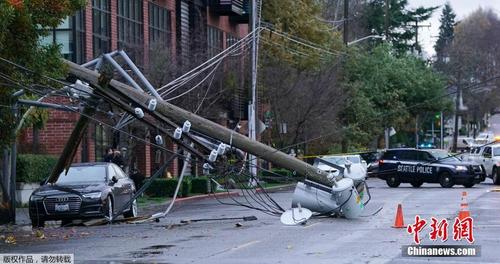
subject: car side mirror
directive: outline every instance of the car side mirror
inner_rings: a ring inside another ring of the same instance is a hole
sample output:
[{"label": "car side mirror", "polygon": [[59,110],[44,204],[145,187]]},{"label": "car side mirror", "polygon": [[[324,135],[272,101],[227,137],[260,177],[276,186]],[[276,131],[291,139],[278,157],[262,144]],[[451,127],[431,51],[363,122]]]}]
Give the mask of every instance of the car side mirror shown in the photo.
[{"label": "car side mirror", "polygon": [[466,145],[468,145],[468,142],[464,139],[461,141]]},{"label": "car side mirror", "polygon": [[111,181],[113,184],[118,182],[118,178],[117,180],[116,176],[113,176],[111,179]]}]

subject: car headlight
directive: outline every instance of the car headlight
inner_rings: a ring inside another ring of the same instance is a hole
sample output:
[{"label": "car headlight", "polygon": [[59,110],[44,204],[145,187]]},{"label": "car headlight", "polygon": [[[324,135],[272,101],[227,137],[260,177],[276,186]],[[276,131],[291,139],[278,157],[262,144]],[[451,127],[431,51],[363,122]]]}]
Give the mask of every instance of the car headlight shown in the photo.
[{"label": "car headlight", "polygon": [[82,195],[84,198],[93,199],[97,199],[101,197],[101,192],[94,192],[90,193],[84,194]]},{"label": "car headlight", "polygon": [[465,166],[464,166],[458,165],[460,166],[456,166],[455,169],[458,171],[466,171],[469,169]]},{"label": "car headlight", "polygon": [[42,200],[44,197],[42,196],[35,195],[31,195],[30,197],[30,201],[34,201],[33,202]]}]

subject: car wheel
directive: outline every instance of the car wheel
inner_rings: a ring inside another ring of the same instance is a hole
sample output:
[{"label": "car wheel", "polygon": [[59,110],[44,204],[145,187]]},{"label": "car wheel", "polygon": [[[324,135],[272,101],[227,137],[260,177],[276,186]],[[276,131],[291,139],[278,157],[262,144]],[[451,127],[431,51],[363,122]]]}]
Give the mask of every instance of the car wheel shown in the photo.
[{"label": "car wheel", "polygon": [[396,188],[397,187],[400,185],[400,181],[397,176],[398,175],[391,175],[387,177],[386,181],[388,186],[392,188]]},{"label": "car wheel", "polygon": [[34,228],[44,228],[45,226],[45,220],[37,218],[33,219],[31,219],[33,229]]},{"label": "car wheel", "polygon": [[493,184],[498,185],[500,185],[500,178],[498,174],[497,168],[495,167],[494,166],[492,173]]},{"label": "car wheel", "polygon": [[104,202],[103,210],[105,217],[109,219],[109,221],[112,221],[113,213],[113,202],[111,196],[108,196],[105,203]]},{"label": "car wheel", "polygon": [[448,172],[442,172],[440,176],[440,185],[444,188],[449,188],[453,187],[454,184],[453,179],[450,173]]},{"label": "car wheel", "polygon": [[413,187],[418,188],[422,186],[423,182],[424,181],[414,181],[410,183]]},{"label": "car wheel", "polygon": [[137,203],[136,198],[132,203],[128,212],[127,212],[122,215],[126,218],[137,217],[138,213]]}]

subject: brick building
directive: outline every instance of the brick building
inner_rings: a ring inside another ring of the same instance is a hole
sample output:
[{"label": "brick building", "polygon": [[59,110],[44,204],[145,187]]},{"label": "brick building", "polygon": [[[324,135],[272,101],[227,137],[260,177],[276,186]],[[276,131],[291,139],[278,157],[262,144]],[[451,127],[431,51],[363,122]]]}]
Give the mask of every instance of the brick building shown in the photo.
[{"label": "brick building", "polygon": [[[67,19],[58,27],[51,30],[49,35],[41,42],[61,44],[64,58],[82,64],[108,52],[119,49],[125,50],[137,65],[143,66],[148,65],[150,49],[154,45],[161,45],[169,50],[179,64],[188,59],[192,49],[201,47],[206,49],[207,59],[216,54],[248,33],[248,0],[93,0],[88,2],[86,7]],[[75,113],[49,110],[49,119],[44,129],[26,129],[20,139],[21,151],[26,152],[36,152],[54,155],[60,154],[79,116]],[[74,162],[97,161],[101,160],[107,147],[113,145],[113,132],[108,128],[96,122],[91,122],[75,157]],[[155,162],[159,162],[156,152],[147,144],[139,143],[135,150],[138,169],[146,175],[151,175]],[[46,101],[50,102],[69,103],[64,97],[50,97]],[[178,172],[178,162],[169,168],[175,176]],[[169,147],[175,150],[175,145]]]}]

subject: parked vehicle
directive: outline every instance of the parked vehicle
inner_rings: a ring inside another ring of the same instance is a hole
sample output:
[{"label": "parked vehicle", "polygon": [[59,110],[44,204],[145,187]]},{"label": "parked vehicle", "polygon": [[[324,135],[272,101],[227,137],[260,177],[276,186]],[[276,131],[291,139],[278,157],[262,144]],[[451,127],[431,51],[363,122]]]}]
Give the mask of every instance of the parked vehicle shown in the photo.
[{"label": "parked vehicle", "polygon": [[[473,137],[459,136],[457,139],[457,152],[466,152],[470,150],[473,147],[477,146]],[[453,137],[449,137],[444,141],[448,142],[448,149],[451,151],[453,148]]]},{"label": "parked vehicle", "polygon": [[484,181],[485,177],[485,172],[483,167],[477,163],[469,162],[465,162],[453,156],[449,155],[446,151],[434,149],[427,150],[413,149],[390,149],[385,152],[379,162],[379,171],[376,176],[386,181],[389,187],[397,187],[402,183],[409,183],[414,187],[420,187],[424,182],[429,183],[440,183],[441,187],[448,188],[452,187],[456,184],[461,184],[468,188],[472,187],[475,184]]},{"label": "parked vehicle", "polygon": [[[29,203],[29,213],[33,227],[43,227],[46,220],[63,220],[63,225],[75,219],[81,219],[101,217],[111,217],[131,199],[136,190],[134,183],[118,166],[112,163],[81,163],[79,164],[73,164],[69,169],[67,175],[63,172],[55,184],[49,184],[43,185],[32,193]],[[134,200],[129,208],[126,209],[123,215],[126,217],[133,217],[137,216],[137,202]]]},{"label": "parked vehicle", "polygon": [[478,163],[482,165],[485,169],[486,176],[492,179],[494,184],[500,185],[500,144],[495,144],[491,145],[488,145],[473,149],[465,158],[469,161],[473,161]]}]

